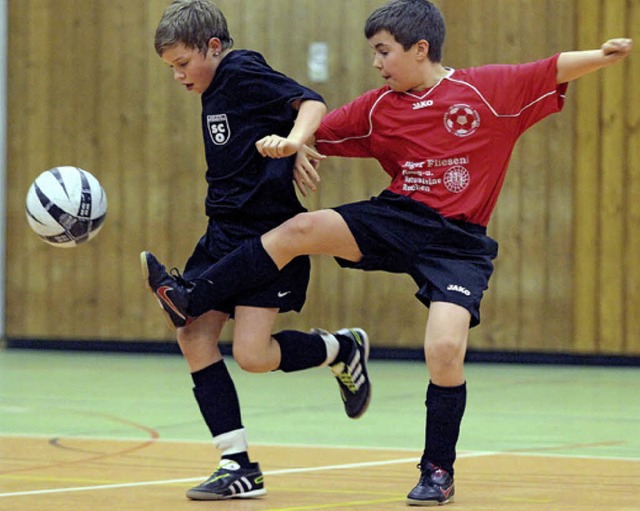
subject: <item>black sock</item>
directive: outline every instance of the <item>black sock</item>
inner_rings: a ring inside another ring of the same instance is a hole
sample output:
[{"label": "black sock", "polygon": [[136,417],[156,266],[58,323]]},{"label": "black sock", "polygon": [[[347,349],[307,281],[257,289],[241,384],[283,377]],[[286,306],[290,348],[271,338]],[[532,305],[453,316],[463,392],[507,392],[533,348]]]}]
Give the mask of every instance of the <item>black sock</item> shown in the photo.
[{"label": "black sock", "polygon": [[350,337],[341,335],[334,335],[339,342],[339,350],[337,355],[335,359],[332,363],[342,362],[347,363],[349,357],[353,349],[354,344],[352,339]]},{"label": "black sock", "polygon": [[214,437],[228,432],[243,428],[239,402],[234,383],[223,361],[222,360],[191,374],[195,387],[194,394],[202,415],[211,433]]},{"label": "black sock", "polygon": [[279,274],[280,270],[265,250],[259,238],[255,238],[245,243],[227,255],[193,281],[194,286],[190,293],[190,300],[188,312],[190,316],[196,317],[223,304],[229,299],[243,292],[274,280]]},{"label": "black sock", "polygon": [[272,335],[280,345],[281,359],[279,369],[285,372],[290,372],[297,371],[319,366],[325,362],[327,358],[327,351],[325,341],[317,334],[312,334],[291,330],[285,330]]},{"label": "black sock", "polygon": [[460,427],[466,404],[466,383],[455,387],[440,387],[430,382],[427,388],[426,403],[427,412],[425,438],[425,449],[420,463],[425,466],[428,461],[447,471],[453,476],[454,470],[453,466],[456,458],[456,445],[459,437]]},{"label": "black sock", "polygon": [[[239,402],[235,386],[223,360],[191,374],[195,386],[193,390],[202,415],[213,437],[243,428]],[[244,468],[250,467],[251,463],[247,451],[222,455],[222,459],[231,459]]]},{"label": "black sock", "polygon": [[240,452],[242,453],[227,454],[222,456],[222,459],[229,459],[238,463],[241,467],[246,468],[250,467],[251,463],[247,452]]}]

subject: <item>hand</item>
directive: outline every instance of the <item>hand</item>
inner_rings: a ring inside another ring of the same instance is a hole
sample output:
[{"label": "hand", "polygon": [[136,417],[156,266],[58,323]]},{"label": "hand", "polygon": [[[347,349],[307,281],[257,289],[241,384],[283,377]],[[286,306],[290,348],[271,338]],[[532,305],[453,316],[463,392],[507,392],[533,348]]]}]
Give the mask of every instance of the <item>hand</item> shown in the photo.
[{"label": "hand", "polygon": [[294,181],[303,196],[307,198],[307,189],[313,192],[317,190],[316,184],[322,180],[317,172],[317,168],[321,160],[327,158],[320,154],[314,149],[304,145],[297,154],[294,166]]},{"label": "hand", "polygon": [[624,38],[617,38],[615,39],[611,39],[605,42],[601,47],[602,50],[605,56],[614,60],[619,60],[624,58],[631,52],[633,45],[632,39]]},{"label": "hand", "polygon": [[301,142],[277,135],[269,135],[256,142],[256,147],[259,153],[264,157],[277,158],[281,158],[291,156],[300,150],[303,145]]}]

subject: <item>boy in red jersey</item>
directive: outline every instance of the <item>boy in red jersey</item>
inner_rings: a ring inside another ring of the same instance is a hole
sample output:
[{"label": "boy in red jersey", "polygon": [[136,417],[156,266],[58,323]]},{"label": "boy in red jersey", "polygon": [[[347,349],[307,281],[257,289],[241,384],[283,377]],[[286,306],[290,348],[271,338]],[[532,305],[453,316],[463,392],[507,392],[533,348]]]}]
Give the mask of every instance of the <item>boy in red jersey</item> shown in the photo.
[{"label": "boy in red jersey", "polygon": [[[430,308],[423,345],[430,379],[427,385],[425,442],[419,481],[406,498],[409,505],[444,504],[453,500],[456,445],[466,402],[466,389],[463,366],[469,329],[480,322],[479,306],[493,269],[498,245],[485,231],[503,183],[511,152],[519,136],[536,122],[562,109],[568,82],[624,59],[633,47],[630,39],[610,39],[597,50],[560,53],[536,62],[519,65],[492,65],[455,71],[440,64],[446,26],[439,10],[427,0],[392,0],[372,13],[365,24],[365,34],[375,55],[373,64],[387,84],[326,115],[314,138],[319,154],[376,158],[391,177],[391,185],[375,198],[330,209],[300,214],[262,236],[259,244],[253,245],[252,259],[247,259],[247,249],[233,253],[185,288],[165,273],[156,276],[179,294],[185,315],[198,316],[224,298],[274,278],[287,262],[302,254],[334,255],[342,266],[372,271],[377,270],[409,274],[418,286],[417,298]],[[297,155],[296,178],[299,188],[314,190],[318,179],[313,160],[322,156],[307,147]],[[265,138],[257,145],[263,155],[273,157],[287,156],[279,136]],[[247,274],[247,266],[259,260],[261,269]]]}]

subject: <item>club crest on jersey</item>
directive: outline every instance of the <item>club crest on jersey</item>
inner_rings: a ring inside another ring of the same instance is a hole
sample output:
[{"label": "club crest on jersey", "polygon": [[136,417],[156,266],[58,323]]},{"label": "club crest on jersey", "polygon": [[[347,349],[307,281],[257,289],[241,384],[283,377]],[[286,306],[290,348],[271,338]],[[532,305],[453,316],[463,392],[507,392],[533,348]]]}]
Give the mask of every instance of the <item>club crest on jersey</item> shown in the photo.
[{"label": "club crest on jersey", "polygon": [[226,114],[219,114],[217,115],[207,115],[206,122],[207,120],[207,128],[212,141],[216,145],[224,145],[229,140],[230,134],[230,129],[228,119]]},{"label": "club crest on jersey", "polygon": [[449,108],[444,117],[444,123],[447,130],[456,136],[461,137],[466,137],[473,134],[480,127],[480,115],[476,110],[465,104],[456,104]]},{"label": "club crest on jersey", "polygon": [[465,167],[458,165],[452,167],[446,171],[443,177],[443,182],[447,190],[453,193],[460,193],[466,189],[470,182],[470,174]]}]

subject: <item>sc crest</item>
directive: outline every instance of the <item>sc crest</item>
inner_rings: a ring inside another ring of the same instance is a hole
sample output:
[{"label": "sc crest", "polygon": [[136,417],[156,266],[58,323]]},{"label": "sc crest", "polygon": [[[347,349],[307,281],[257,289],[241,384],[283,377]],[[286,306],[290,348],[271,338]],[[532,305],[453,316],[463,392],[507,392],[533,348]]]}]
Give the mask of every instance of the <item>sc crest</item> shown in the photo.
[{"label": "sc crest", "polygon": [[207,115],[207,129],[212,141],[216,145],[223,145],[227,143],[230,137],[230,129],[228,119],[226,114],[218,114],[216,115]]}]

